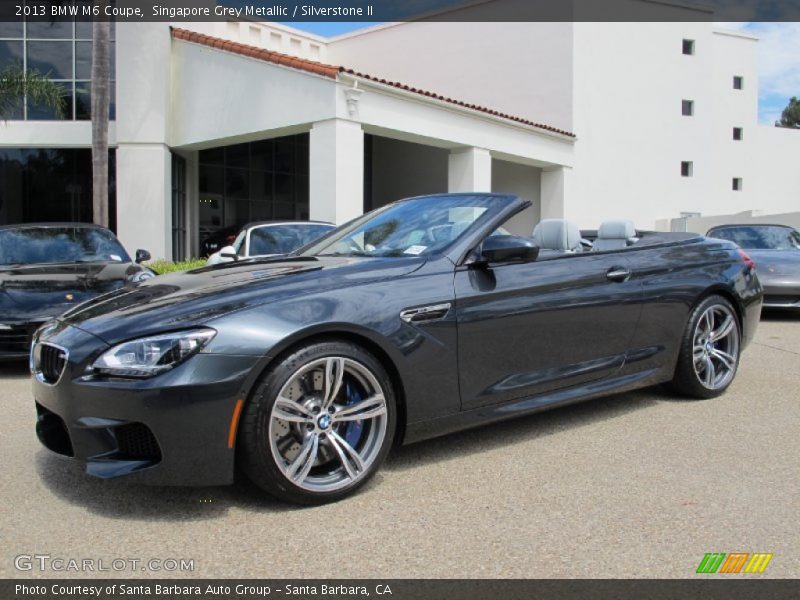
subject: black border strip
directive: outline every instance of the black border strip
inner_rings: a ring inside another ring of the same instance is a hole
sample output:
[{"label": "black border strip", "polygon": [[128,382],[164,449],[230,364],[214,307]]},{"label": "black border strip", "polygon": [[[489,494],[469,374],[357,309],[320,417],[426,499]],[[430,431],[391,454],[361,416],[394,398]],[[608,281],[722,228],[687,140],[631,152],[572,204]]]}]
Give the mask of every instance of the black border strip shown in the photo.
[{"label": "black border strip", "polygon": [[797,580],[764,579],[760,577],[734,576],[712,579],[658,580],[443,580],[424,579],[345,580],[163,579],[110,579],[102,580],[76,579],[0,580],[0,598],[7,600],[83,600],[94,599],[113,600],[120,598],[131,600],[205,600],[214,599],[259,600],[279,598],[295,600],[362,600],[366,598],[398,600],[439,600],[443,599],[474,600],[565,600],[589,598],[595,600],[632,598],[654,600],[683,600],[689,598],[702,598],[706,600],[796,599]]},{"label": "black border strip", "polygon": [[[117,14],[113,17],[120,22],[171,22],[257,20],[270,20],[282,22],[388,22],[420,19],[449,22],[704,22],[713,21],[800,21],[800,0],[461,0],[100,0],[0,0],[0,21],[18,21],[26,15],[29,20],[43,21],[73,18],[83,21],[92,21],[95,11],[102,13],[110,2]],[[53,5],[73,4],[78,5],[78,14],[70,17],[53,13]],[[217,9],[217,4],[228,10]]]}]

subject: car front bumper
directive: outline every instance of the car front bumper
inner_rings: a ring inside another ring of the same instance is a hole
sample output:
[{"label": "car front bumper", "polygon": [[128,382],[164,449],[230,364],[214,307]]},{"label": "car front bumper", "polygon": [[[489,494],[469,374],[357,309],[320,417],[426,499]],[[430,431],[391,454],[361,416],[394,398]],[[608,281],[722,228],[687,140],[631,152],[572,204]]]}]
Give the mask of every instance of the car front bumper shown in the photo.
[{"label": "car front bumper", "polygon": [[[101,378],[87,373],[87,366],[105,345],[98,345],[99,339],[71,326],[48,341],[70,350],[64,373],[53,386],[34,376],[33,389],[37,413],[37,435],[48,449],[84,462],[88,474],[103,478],[126,476],[141,483],[157,485],[221,485],[233,482],[235,452],[230,437],[231,428],[236,426],[234,415],[238,400],[245,398],[244,382],[258,359],[252,356],[235,356],[199,353],[172,370],[150,379],[138,380]],[[97,350],[87,354],[84,347],[92,347]]]},{"label": "car front bumper", "polygon": [[7,359],[21,359],[29,356],[32,337],[35,332],[42,324],[43,320],[38,321],[6,323],[6,322],[0,323],[0,360]]}]

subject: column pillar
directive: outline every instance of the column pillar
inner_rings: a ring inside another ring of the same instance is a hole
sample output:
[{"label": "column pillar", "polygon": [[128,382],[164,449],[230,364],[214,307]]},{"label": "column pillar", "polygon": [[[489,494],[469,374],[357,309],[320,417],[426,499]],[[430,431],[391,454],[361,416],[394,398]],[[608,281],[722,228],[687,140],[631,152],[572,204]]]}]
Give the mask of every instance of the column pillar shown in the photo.
[{"label": "column pillar", "polygon": [[131,255],[139,248],[148,250],[154,259],[172,259],[171,176],[171,154],[168,146],[161,144],[126,144],[120,143],[116,151],[117,175],[117,232],[120,240]]},{"label": "column pillar", "polygon": [[310,134],[310,219],[315,220],[328,221],[339,225],[363,213],[364,191],[364,134],[360,124],[342,119],[332,119],[313,124]]},{"label": "column pillar", "polygon": [[541,172],[541,204],[540,219],[553,218],[566,218],[567,203],[569,198],[571,188],[572,168],[563,166],[550,169],[546,169]]},{"label": "column pillar", "polygon": [[448,174],[448,191],[452,193],[457,192],[491,192],[492,176],[492,159],[489,151],[481,148],[470,147],[461,149],[452,150],[449,157]]}]

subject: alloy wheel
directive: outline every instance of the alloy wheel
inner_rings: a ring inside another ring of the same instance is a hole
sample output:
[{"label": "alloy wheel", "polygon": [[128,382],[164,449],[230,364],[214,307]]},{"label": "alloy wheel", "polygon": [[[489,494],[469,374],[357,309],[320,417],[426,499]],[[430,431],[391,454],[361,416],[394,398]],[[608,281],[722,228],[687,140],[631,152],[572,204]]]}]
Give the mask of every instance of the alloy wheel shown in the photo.
[{"label": "alloy wheel", "polygon": [[283,474],[293,485],[312,492],[331,492],[347,487],[363,478],[380,453],[387,430],[388,417],[385,392],[370,369],[356,360],[340,356],[331,356],[312,361],[295,371],[282,387],[271,409],[269,428],[269,438],[272,457]]},{"label": "alloy wheel", "polygon": [[736,316],[728,306],[721,304],[715,304],[708,307],[701,316],[696,325],[693,338],[693,360],[694,370],[699,382],[708,389],[715,390],[726,387],[735,376],[739,353],[739,330]]}]

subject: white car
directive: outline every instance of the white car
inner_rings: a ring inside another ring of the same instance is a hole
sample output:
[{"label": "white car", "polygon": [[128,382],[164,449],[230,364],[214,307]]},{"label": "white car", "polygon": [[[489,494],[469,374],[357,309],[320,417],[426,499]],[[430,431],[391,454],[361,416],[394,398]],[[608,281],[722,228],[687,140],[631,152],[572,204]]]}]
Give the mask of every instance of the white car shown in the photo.
[{"label": "white car", "polygon": [[247,224],[238,234],[232,245],[224,247],[209,256],[207,264],[212,265],[226,263],[245,258],[270,256],[286,254],[306,245],[335,229],[334,225],[326,222],[304,221],[285,221],[281,222],[260,222]]}]

